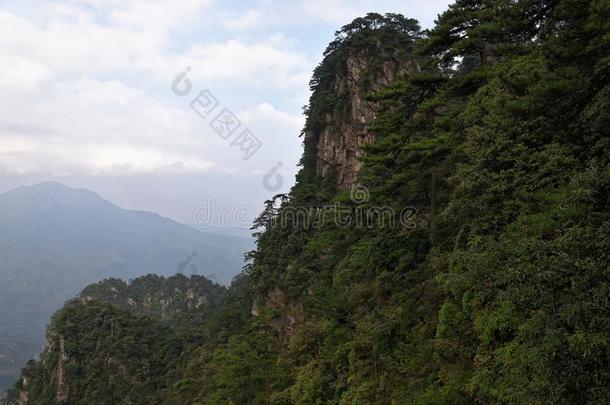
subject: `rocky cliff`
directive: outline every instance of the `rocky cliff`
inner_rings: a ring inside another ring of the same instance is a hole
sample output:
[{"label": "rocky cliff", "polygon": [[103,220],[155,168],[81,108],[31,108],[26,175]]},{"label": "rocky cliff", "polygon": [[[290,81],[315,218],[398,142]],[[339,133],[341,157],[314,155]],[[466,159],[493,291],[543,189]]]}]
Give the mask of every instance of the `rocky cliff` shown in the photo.
[{"label": "rocky cliff", "polygon": [[84,303],[92,301],[107,303],[138,316],[146,316],[173,324],[199,321],[204,318],[219,305],[225,289],[202,276],[195,275],[188,277],[179,274],[168,278],[152,275],[140,277],[128,283],[118,279],[108,279],[85,288],[79,296],[80,303]]},{"label": "rocky cliff", "polygon": [[[378,107],[376,103],[368,100],[366,96],[388,85],[400,75],[419,71],[419,66],[416,61],[409,56],[395,58],[385,61],[379,65],[379,60],[368,51],[353,51],[345,61],[345,73],[337,73],[335,80],[335,92],[348,103],[345,110],[326,115],[326,126],[319,134],[317,138],[317,151],[316,174],[323,177],[330,175],[336,176],[336,185],[341,189],[350,189],[356,182],[358,172],[361,166],[360,158],[364,155],[363,147],[374,140],[374,135],[370,127],[375,118]],[[314,134],[307,132],[304,137],[312,138]],[[372,76],[374,81],[368,82]]]},{"label": "rocky cliff", "polygon": [[[78,399],[91,395],[104,403],[137,403],[143,392],[152,390],[154,386],[147,382],[154,374],[160,379],[164,372],[155,363],[165,350],[179,350],[180,336],[172,334],[173,329],[186,328],[203,323],[220,304],[226,289],[201,276],[190,276],[178,275],[167,278],[154,275],[148,275],[133,280],[128,283],[118,279],[108,279],[86,287],[77,298],[67,303],[63,309],[54,315],[47,332],[45,349],[38,361],[30,360],[22,372],[21,377],[9,394],[4,403],[11,405],[22,405],[26,403],[82,403]],[[109,378],[113,381],[107,392],[82,386],[81,375],[96,376],[102,379]],[[32,394],[36,400],[30,401]],[[131,391],[136,386],[136,392]]]},{"label": "rocky cliff", "polygon": [[[313,198],[318,202],[330,197],[323,195],[326,185],[331,182],[333,190],[348,190],[357,184],[359,171],[362,165],[361,158],[365,155],[364,146],[373,142],[376,137],[371,127],[376,118],[380,105],[369,96],[389,86],[400,77],[420,73],[420,65],[414,51],[416,41],[421,35],[417,22],[398,15],[385,15],[370,14],[363,18],[356,19],[336,33],[336,39],[326,49],[323,60],[314,72],[310,84],[312,95],[306,110],[307,120],[303,131],[304,139],[303,174],[309,175],[309,179],[301,179],[297,189],[310,182],[315,185],[317,195]],[[277,314],[271,323],[278,336],[278,345],[284,353],[290,348],[306,320],[302,296],[297,298],[288,293],[289,287],[285,285],[277,285],[256,297],[251,313],[254,317],[267,310]],[[268,279],[260,282],[267,285]]]},{"label": "rocky cliff", "polygon": [[404,24],[402,30],[396,30],[393,26],[391,34],[384,27],[372,25],[370,20],[362,19],[344,27],[338,34],[339,41],[333,42],[326,51],[325,58],[314,74],[311,84],[313,93],[308,110],[309,116],[308,124],[304,131],[305,145],[311,145],[315,150],[315,174],[322,177],[335,176],[334,180],[338,189],[348,189],[356,183],[358,172],[361,166],[360,159],[363,155],[363,146],[372,142],[375,137],[370,127],[377,115],[378,105],[366,98],[371,94],[392,83],[397,77],[420,71],[420,66],[412,54],[413,42],[417,35],[409,24]]}]

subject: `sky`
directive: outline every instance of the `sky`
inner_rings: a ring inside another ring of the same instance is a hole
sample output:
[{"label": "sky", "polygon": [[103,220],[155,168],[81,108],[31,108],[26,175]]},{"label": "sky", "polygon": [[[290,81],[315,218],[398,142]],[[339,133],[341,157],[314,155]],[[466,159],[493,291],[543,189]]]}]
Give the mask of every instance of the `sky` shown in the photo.
[{"label": "sky", "polygon": [[309,78],[337,29],[368,12],[397,12],[419,20],[424,29],[432,27],[436,16],[446,8],[450,1],[384,0],[292,0],[225,1],[201,0],[0,0],[0,192],[43,181],[56,181],[69,186],[87,188],[125,208],[152,211],[180,222],[204,227],[248,227],[268,197],[291,189],[302,149],[303,107],[309,99]]}]

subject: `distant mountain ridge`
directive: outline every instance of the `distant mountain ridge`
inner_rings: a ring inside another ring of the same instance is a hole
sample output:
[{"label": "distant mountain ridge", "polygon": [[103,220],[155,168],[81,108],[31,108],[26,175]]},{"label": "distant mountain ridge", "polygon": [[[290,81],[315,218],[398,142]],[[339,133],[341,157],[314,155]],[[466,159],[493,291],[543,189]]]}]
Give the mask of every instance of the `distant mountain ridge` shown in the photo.
[{"label": "distant mountain ridge", "polygon": [[[150,212],[125,210],[89,190],[71,188],[54,182],[46,182],[27,187],[19,187],[0,196],[0,309],[0,330],[0,382],[6,377],[13,380],[22,365],[22,355],[14,356],[25,347],[39,347],[24,356],[31,357],[41,348],[46,324],[50,315],[87,285],[111,277],[129,279],[147,274],[172,275],[178,272],[203,275],[219,284],[228,284],[243,266],[243,254],[253,248],[252,239],[205,233]],[[23,342],[22,348],[15,347],[16,340]]]}]

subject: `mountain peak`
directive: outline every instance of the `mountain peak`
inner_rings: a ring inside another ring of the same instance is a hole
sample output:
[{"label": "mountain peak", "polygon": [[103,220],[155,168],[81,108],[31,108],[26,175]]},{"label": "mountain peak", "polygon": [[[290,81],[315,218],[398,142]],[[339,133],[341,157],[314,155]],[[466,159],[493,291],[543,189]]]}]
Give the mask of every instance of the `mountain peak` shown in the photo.
[{"label": "mountain peak", "polygon": [[24,188],[33,189],[64,189],[64,190],[68,189],[72,189],[72,188],[61,183],[53,181],[44,181],[32,185],[30,186],[24,186]]},{"label": "mountain peak", "polygon": [[31,193],[56,193],[60,192],[67,193],[65,192],[76,193],[83,193],[83,192],[97,195],[97,194],[89,190],[82,188],[74,188],[55,181],[46,181],[38,183],[28,186],[21,186],[13,190],[8,192],[7,194],[14,192]]},{"label": "mountain peak", "polygon": [[73,188],[57,182],[50,181],[46,181],[29,186],[21,186],[0,196],[0,202],[22,209],[29,208],[33,209],[48,208],[54,206],[72,206],[95,205],[115,205],[104,199],[94,192],[83,188]]}]

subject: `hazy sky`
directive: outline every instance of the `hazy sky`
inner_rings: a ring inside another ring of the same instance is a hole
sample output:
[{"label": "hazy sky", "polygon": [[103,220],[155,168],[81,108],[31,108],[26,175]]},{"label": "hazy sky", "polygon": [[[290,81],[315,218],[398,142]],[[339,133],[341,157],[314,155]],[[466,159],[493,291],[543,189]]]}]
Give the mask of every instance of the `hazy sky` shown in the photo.
[{"label": "hazy sky", "polygon": [[[308,82],[313,68],[320,61],[322,52],[339,27],[368,12],[398,12],[417,19],[426,27],[431,27],[437,14],[445,9],[449,1],[386,0],[368,1],[312,0],[279,1],[147,0],[68,0],[60,1],[0,0],[0,192],[49,179],[71,186],[90,188],[125,208],[154,211],[184,223],[213,221],[213,225],[247,226],[265,199],[290,188],[301,151],[302,108],[309,97]],[[173,92],[172,81],[189,67],[190,93],[182,80]],[[224,124],[228,110],[242,125]],[[201,116],[191,108],[193,100]]]}]

